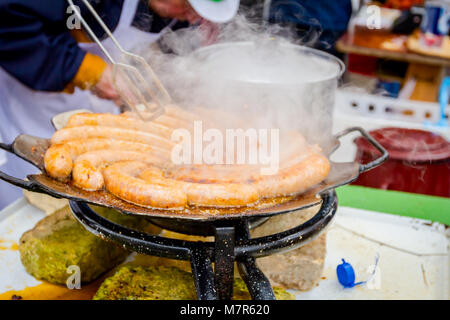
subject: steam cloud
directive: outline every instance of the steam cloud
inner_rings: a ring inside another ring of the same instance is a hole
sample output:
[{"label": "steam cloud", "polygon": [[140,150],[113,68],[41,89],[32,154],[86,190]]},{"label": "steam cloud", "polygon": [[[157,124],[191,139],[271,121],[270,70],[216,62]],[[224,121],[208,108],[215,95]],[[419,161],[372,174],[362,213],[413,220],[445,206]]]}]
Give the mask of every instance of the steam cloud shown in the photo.
[{"label": "steam cloud", "polygon": [[[308,142],[320,144],[325,149],[331,140],[331,121],[335,90],[340,72],[340,66],[325,54],[318,55],[295,45],[302,40],[294,37],[293,33],[277,25],[263,25],[251,22],[241,15],[230,23],[220,27],[203,26],[165,33],[160,42],[172,54],[164,54],[155,47],[151,50],[143,46],[137,50],[155,70],[178,105],[188,110],[192,110],[199,107],[217,111],[219,115],[215,122],[220,124],[223,129],[233,128],[278,129],[282,132],[297,131],[304,135]],[[291,134],[281,134],[281,152],[299,144]]]}]

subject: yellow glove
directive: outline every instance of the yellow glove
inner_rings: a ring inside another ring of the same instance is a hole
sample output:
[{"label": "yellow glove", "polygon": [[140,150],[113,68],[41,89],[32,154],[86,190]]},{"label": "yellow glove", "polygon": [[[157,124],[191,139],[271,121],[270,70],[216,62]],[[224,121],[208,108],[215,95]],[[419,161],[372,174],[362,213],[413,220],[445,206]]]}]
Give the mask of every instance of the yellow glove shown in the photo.
[{"label": "yellow glove", "polygon": [[107,66],[107,64],[103,59],[96,55],[89,53],[87,53],[81,64],[79,69],[72,81],[68,84],[64,90],[65,93],[73,93],[76,87],[84,90],[93,88],[100,80]]}]

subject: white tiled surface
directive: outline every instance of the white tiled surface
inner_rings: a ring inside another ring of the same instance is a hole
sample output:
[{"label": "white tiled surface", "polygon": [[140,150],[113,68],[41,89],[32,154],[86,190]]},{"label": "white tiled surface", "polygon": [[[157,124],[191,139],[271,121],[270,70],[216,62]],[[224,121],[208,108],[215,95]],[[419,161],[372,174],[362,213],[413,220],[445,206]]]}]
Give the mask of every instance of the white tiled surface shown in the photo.
[{"label": "white tiled surface", "polygon": [[[297,299],[449,299],[450,275],[449,246],[448,235],[443,225],[436,224],[430,225],[421,220],[413,219],[349,208],[342,207],[338,209],[336,221],[329,229],[327,239],[327,253],[323,277],[327,279],[320,281],[319,286],[308,292],[297,294]],[[379,261],[377,272],[371,283],[350,289],[345,289],[337,282],[336,269],[342,258],[353,265],[356,275],[356,282],[369,279],[378,253]]]},{"label": "white tiled surface", "polygon": [[[30,205],[26,200],[22,198],[9,206],[0,212],[0,247],[9,247],[15,243],[18,244],[21,235],[26,231],[34,227],[37,222],[45,216],[44,212]],[[2,250],[0,252],[0,292],[12,290],[21,290],[28,286],[34,286],[41,283],[26,272],[20,261],[19,252],[16,250]]]},{"label": "white tiled surface", "polygon": [[[306,299],[422,299],[450,299],[449,289],[450,285],[449,238],[450,228],[446,233],[442,225],[425,225],[423,221],[354,209],[341,207],[334,225],[329,229],[327,246],[328,252],[326,257],[324,274],[325,280],[321,281],[318,287],[309,292],[299,294],[297,298]],[[333,134],[354,126],[359,126],[368,131],[384,127],[398,127],[428,130],[423,124],[379,119],[344,114],[336,107],[333,122]],[[336,267],[343,257],[355,267],[357,280],[365,280],[369,278],[368,266],[373,265],[377,252],[380,256],[379,267],[379,278],[381,283],[378,289],[370,289],[366,286],[357,287],[352,289],[344,289],[338,284],[336,274]],[[360,135],[356,133],[341,139],[341,146],[332,156],[333,161],[353,161],[356,153],[356,147],[352,140]],[[433,128],[440,134],[449,139],[450,135],[450,128]]]},{"label": "white tiled surface", "polygon": [[[450,268],[448,250],[448,238],[442,225],[426,225],[423,221],[354,209],[341,207],[333,224],[328,231],[327,252],[324,274],[325,279],[320,282],[319,286],[308,292],[298,293],[297,299],[449,299],[449,276]],[[0,246],[5,247],[18,242],[22,233],[31,228],[46,215],[22,199],[0,212]],[[10,250],[0,250],[0,292],[14,289],[18,290],[40,283],[25,272],[20,260],[18,251]],[[374,279],[380,281],[378,286],[374,282],[374,287],[362,286],[351,289],[343,289],[337,281],[335,269],[343,257],[355,267],[357,281],[368,279],[376,254],[380,256],[378,272]]]}]

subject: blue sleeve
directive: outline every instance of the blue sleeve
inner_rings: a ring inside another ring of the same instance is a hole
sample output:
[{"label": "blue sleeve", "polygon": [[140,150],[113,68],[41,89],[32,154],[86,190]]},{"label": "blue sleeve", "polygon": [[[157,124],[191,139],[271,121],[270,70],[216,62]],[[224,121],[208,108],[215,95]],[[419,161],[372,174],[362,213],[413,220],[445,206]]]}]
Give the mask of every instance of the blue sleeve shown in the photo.
[{"label": "blue sleeve", "polygon": [[[32,89],[44,91],[62,91],[75,76],[83,60],[86,53],[80,48],[67,27],[67,21],[69,17],[67,13],[68,3],[64,0],[0,0],[0,67],[24,84]],[[114,29],[118,24],[124,0],[109,0],[107,1],[92,1],[93,5],[110,29]],[[87,10],[79,0],[73,2],[80,7],[83,15],[99,38],[104,36],[99,24],[93,23],[93,17],[87,14]]]},{"label": "blue sleeve", "polygon": [[66,12],[67,6],[64,1],[56,1],[46,0],[42,1],[18,0],[0,0],[0,66],[7,72],[24,84],[33,89],[45,91],[62,91],[65,87],[74,77],[86,53],[79,48],[66,26]]}]

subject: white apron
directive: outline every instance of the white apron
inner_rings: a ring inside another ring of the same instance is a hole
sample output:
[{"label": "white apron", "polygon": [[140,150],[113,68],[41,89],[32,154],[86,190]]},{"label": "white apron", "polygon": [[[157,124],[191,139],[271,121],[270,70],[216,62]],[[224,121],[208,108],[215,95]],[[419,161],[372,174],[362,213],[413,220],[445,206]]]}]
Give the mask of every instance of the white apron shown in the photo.
[{"label": "white apron", "polygon": [[[55,131],[50,121],[56,114],[75,109],[87,109],[97,112],[119,113],[119,109],[113,102],[97,98],[88,91],[76,90],[74,94],[40,92],[29,89],[0,68],[0,138],[6,143],[10,143],[19,135],[24,133],[40,137],[50,138]],[[151,43],[158,39],[159,34],[152,34],[141,31],[131,25],[133,21],[139,0],[125,0],[118,25],[113,34],[127,51],[139,44]],[[6,154],[1,150],[0,155],[0,170],[15,177],[24,178],[28,175],[38,171],[34,166],[11,154]],[[0,210],[13,201],[22,196],[22,190],[5,182],[0,179]],[[94,43],[78,44],[85,50],[98,55],[103,56],[99,47]],[[114,52],[115,48],[112,43],[111,39],[106,39],[102,42],[109,51]],[[7,161],[2,166],[2,159]]]}]

